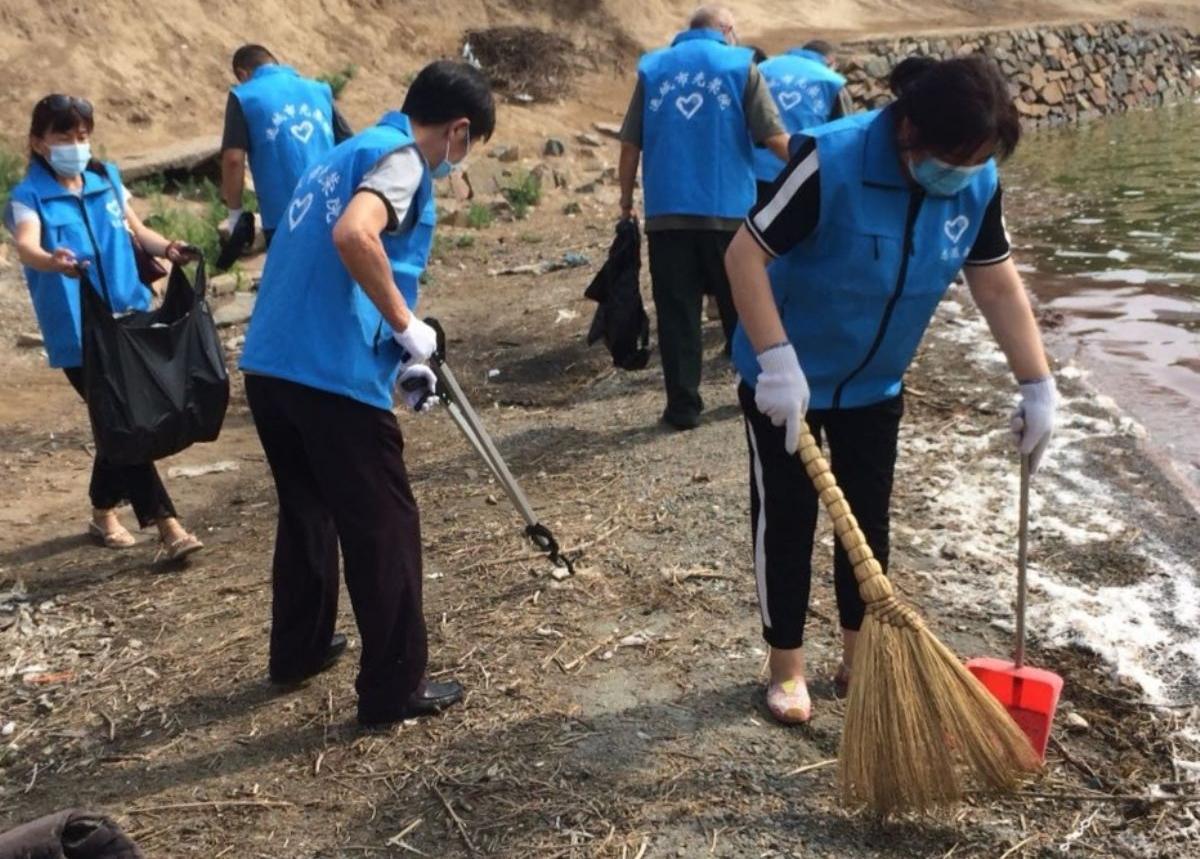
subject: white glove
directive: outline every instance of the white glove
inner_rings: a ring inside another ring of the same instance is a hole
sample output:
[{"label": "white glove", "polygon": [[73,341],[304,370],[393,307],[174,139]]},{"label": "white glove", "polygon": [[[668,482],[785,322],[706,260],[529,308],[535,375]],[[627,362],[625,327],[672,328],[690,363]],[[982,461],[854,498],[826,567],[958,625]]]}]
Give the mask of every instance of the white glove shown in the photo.
[{"label": "white glove", "polygon": [[401,374],[398,381],[398,387],[406,404],[413,412],[420,413],[426,412],[435,407],[438,401],[436,395],[437,385],[436,376],[430,368],[422,363],[407,368]]},{"label": "white glove", "polygon": [[755,402],[760,412],[767,416],[775,427],[786,427],[785,449],[790,455],[796,452],[810,398],[810,390],[793,346],[789,342],[771,348],[758,355],[758,361],[762,370],[758,378],[755,395]]},{"label": "white glove", "polygon": [[218,232],[223,236],[227,238],[231,235],[239,220],[242,214],[242,209],[230,209],[228,213],[227,218],[218,225]]},{"label": "white glove", "polygon": [[437,336],[435,330],[414,315],[410,317],[409,324],[403,332],[394,332],[394,341],[403,349],[402,363],[406,366],[421,364],[428,360],[435,352],[437,348]]},{"label": "white glove", "polygon": [[1017,447],[1022,455],[1029,456],[1031,473],[1036,473],[1051,437],[1055,419],[1058,396],[1053,376],[1020,385],[1021,399],[1011,418],[1011,427]]}]

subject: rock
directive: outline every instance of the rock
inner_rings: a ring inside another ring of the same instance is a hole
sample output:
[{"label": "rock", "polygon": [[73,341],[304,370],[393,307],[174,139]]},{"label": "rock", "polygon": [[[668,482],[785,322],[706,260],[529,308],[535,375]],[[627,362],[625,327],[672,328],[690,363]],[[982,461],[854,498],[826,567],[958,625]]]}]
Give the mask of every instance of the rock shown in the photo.
[{"label": "rock", "polygon": [[171,479],[200,477],[211,474],[225,473],[240,470],[237,462],[228,460],[202,465],[190,466],[177,466],[169,468],[167,476]]},{"label": "rock", "polygon": [[600,147],[604,145],[600,139],[594,135],[585,132],[576,135],[576,142],[584,146],[593,147]]},{"label": "rock", "polygon": [[592,126],[595,131],[604,136],[616,139],[620,137],[621,126],[617,124],[596,122]]},{"label": "rock", "polygon": [[512,163],[520,160],[520,148],[516,145],[498,145],[491,151],[490,155],[503,163]]},{"label": "rock", "polygon": [[1063,47],[1063,41],[1059,36],[1052,32],[1047,32],[1042,34],[1041,40],[1043,47],[1049,50],[1057,49]]},{"label": "rock", "polygon": [[582,214],[582,207],[577,201],[572,201],[563,206],[563,214],[569,216]]},{"label": "rock", "polygon": [[563,141],[557,138],[549,138],[546,142],[543,151],[544,155],[550,157],[560,157],[565,155],[566,147]]},{"label": "rock", "polygon": [[237,274],[231,273],[216,275],[210,275],[207,282],[209,294],[218,296],[233,294],[237,292],[239,283],[239,278]]},{"label": "rock", "polygon": [[865,67],[868,74],[873,78],[882,79],[887,77],[889,73],[889,68],[886,59],[876,56],[869,58],[866,62]]},{"label": "rock", "polygon": [[594,148],[583,148],[578,153],[578,157],[583,160],[593,161],[598,160],[599,156]]},{"label": "rock", "polygon": [[246,323],[250,320],[255,303],[256,293],[240,292],[234,294],[229,301],[217,307],[214,311],[213,316],[215,324],[219,327],[225,327]]},{"label": "rock", "polygon": [[1073,711],[1066,713],[1065,720],[1067,726],[1070,731],[1081,732],[1086,731],[1090,729],[1090,725],[1086,719]]},{"label": "rock", "polygon": [[572,183],[571,174],[567,171],[555,169],[552,174],[554,188],[565,189],[569,187]]},{"label": "rock", "polygon": [[1040,90],[1039,95],[1044,103],[1054,106],[1061,104],[1064,100],[1064,93],[1059,81],[1052,81]]},{"label": "rock", "polygon": [[40,348],[44,346],[44,340],[40,333],[19,333],[16,338],[16,346],[19,348]]},{"label": "rock", "polygon": [[574,191],[579,194],[592,194],[596,192],[599,183],[596,181],[591,181],[579,186]]},{"label": "rock", "polygon": [[1039,63],[1035,63],[1030,68],[1030,84],[1035,90],[1039,91],[1047,84],[1047,73],[1045,68]]},{"label": "rock", "polygon": [[469,209],[462,208],[442,213],[438,219],[438,226],[461,228],[466,228],[470,226]]}]

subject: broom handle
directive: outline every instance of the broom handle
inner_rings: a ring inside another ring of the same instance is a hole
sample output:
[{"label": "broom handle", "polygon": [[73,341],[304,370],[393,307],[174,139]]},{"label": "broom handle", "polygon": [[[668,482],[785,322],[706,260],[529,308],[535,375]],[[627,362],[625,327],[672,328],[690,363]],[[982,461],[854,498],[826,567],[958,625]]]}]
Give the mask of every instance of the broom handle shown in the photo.
[{"label": "broom handle", "polygon": [[1014,664],[1017,669],[1024,667],[1025,649],[1028,543],[1028,531],[1030,496],[1030,457],[1022,454],[1020,468],[1019,518],[1018,545],[1018,589],[1016,605],[1016,622]]},{"label": "broom handle", "polygon": [[805,424],[802,428],[797,453],[814,485],[822,504],[832,519],[836,535],[849,556],[862,598],[867,604],[881,601],[893,596],[893,589],[871,549],[834,477],[833,473],[816,440]]}]

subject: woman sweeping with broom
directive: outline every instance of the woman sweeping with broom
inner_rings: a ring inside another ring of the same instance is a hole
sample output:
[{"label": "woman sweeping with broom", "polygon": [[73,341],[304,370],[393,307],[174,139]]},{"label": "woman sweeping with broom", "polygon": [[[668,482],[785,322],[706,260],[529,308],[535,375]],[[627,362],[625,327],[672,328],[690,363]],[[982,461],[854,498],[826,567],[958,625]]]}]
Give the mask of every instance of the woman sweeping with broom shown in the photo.
[{"label": "woman sweeping with broom", "polygon": [[[835,552],[834,578],[845,651],[834,681],[843,695],[851,682],[856,638],[865,618],[859,567],[873,554],[878,566],[861,568],[883,584],[889,545],[889,506],[903,403],[902,380],[945,289],[961,270],[1019,384],[1020,402],[1012,423],[1018,446],[1036,468],[1055,420],[1056,391],[1028,299],[1009,252],[995,162],[1012,154],[1020,137],[1019,121],[1004,76],[990,60],[977,56],[943,61],[908,59],[894,70],[890,83],[898,99],[886,109],[843,119],[793,138],[791,163],[747,219],[728,251],[726,263],[741,324],[733,345],[751,455],[751,490],[755,564],[764,635],[771,648],[767,703],[776,720],[794,724],[811,718],[803,646],[818,498],[829,507],[835,479],[845,495],[840,507],[866,545],[848,553],[844,537]],[[805,450],[808,433],[828,443],[833,472],[814,490],[815,443]]]}]

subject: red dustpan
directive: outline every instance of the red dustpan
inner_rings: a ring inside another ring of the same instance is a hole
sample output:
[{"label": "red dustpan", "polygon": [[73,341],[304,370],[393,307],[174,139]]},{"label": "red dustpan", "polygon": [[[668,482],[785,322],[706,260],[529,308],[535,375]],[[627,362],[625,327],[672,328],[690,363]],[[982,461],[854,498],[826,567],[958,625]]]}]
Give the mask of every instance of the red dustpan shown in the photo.
[{"label": "red dustpan", "polygon": [[1016,641],[1014,661],[986,658],[973,659],[966,666],[1002,704],[1028,737],[1039,757],[1044,760],[1048,742],[1064,679],[1052,672],[1024,666],[1030,476],[1030,461],[1028,456],[1022,456],[1019,514],[1018,592],[1016,611]]}]

